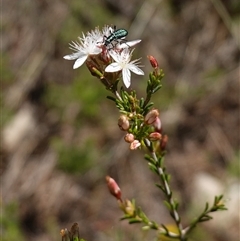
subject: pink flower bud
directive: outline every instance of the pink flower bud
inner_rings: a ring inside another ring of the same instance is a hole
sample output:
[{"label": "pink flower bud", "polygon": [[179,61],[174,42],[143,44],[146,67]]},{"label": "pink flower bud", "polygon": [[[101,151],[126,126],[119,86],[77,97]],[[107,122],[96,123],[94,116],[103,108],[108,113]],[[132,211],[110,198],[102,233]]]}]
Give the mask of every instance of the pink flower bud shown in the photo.
[{"label": "pink flower bud", "polygon": [[157,109],[153,109],[147,113],[145,117],[145,123],[149,125],[153,124],[156,120],[156,119],[159,115],[159,111]]},{"label": "pink flower bud", "polygon": [[127,131],[129,129],[130,125],[129,121],[127,116],[123,115],[122,114],[119,118],[118,123],[119,128],[124,131]]},{"label": "pink flower bud", "polygon": [[137,140],[133,140],[135,141],[131,142],[130,146],[130,150],[136,150],[140,145],[141,147],[141,143]]},{"label": "pink flower bud", "polygon": [[106,179],[109,190],[111,194],[119,200],[121,201],[121,191],[118,185],[114,179],[109,176],[106,176]]},{"label": "pink flower bud", "polygon": [[159,67],[157,60],[152,56],[150,55],[148,56],[147,56],[149,60],[152,67],[156,69],[157,68]]},{"label": "pink flower bud", "polygon": [[149,137],[151,141],[154,141],[161,140],[162,136],[159,132],[152,132],[154,133],[150,133]]},{"label": "pink flower bud", "polygon": [[152,123],[154,124],[152,124],[155,129],[155,131],[160,132],[161,132],[161,121],[159,117],[156,117],[155,121]]},{"label": "pink flower bud", "polygon": [[129,143],[132,143],[134,140],[134,135],[130,133],[127,133],[124,138],[125,141]]}]

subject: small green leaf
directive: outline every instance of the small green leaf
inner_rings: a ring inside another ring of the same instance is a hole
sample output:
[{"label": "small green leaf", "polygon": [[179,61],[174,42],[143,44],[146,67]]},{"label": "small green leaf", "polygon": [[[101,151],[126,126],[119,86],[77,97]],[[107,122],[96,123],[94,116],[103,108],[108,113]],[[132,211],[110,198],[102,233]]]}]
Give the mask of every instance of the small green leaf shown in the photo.
[{"label": "small green leaf", "polygon": [[140,108],[143,108],[144,102],[144,98],[141,98],[139,104]]},{"label": "small green leaf", "polygon": [[169,174],[165,174],[166,183],[167,181],[169,183],[171,176]]},{"label": "small green leaf", "polygon": [[165,157],[161,156],[158,158],[159,166],[162,167],[164,163],[164,158]]},{"label": "small green leaf", "polygon": [[154,74],[153,73],[152,71],[149,75],[149,81],[152,88],[152,83],[155,82],[156,78]]},{"label": "small green leaf", "polygon": [[159,184],[155,184],[156,186],[162,190],[165,195],[166,193],[166,192],[163,186]]},{"label": "small green leaf", "polygon": [[148,161],[152,163],[153,162],[154,162],[153,158],[147,154],[143,157]]},{"label": "small green leaf", "polygon": [[199,221],[199,222],[203,222],[208,221],[212,219],[213,218],[209,216],[206,216],[202,217]]},{"label": "small green leaf", "polygon": [[151,102],[146,105],[144,110],[149,110],[154,104],[155,103]]},{"label": "small green leaf", "polygon": [[172,207],[170,203],[169,202],[165,200],[164,203],[166,207],[167,207],[169,211],[172,211]]},{"label": "small green leaf", "polygon": [[107,96],[107,99],[114,101],[116,104],[116,98],[111,96]]},{"label": "small green leaf", "polygon": [[204,213],[205,211],[206,213],[209,207],[208,201],[205,205]]},{"label": "small green leaf", "polygon": [[179,204],[176,200],[175,205],[175,209],[178,210]]},{"label": "small green leaf", "polygon": [[133,218],[134,219],[129,219],[129,224],[137,223],[141,223],[141,220],[140,220]]},{"label": "small green leaf", "polygon": [[158,171],[154,164],[153,164],[149,162],[148,161],[148,165],[150,169],[151,170],[157,174],[158,174]]},{"label": "small green leaf", "polygon": [[128,219],[130,217],[123,216],[125,217],[121,217],[120,220],[120,221]]},{"label": "small green leaf", "polygon": [[156,93],[162,86],[163,85],[159,85],[152,90],[152,94]]},{"label": "small green leaf", "polygon": [[142,229],[143,230],[145,231],[150,229],[150,227],[148,226],[143,226]]}]

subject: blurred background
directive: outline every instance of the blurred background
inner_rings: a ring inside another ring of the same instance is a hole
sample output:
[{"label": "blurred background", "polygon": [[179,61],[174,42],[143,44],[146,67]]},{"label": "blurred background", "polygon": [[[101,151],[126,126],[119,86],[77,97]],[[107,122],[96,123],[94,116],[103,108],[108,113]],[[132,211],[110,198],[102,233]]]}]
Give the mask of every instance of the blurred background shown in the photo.
[{"label": "blurred background", "polygon": [[123,198],[136,199],[138,204],[152,220],[169,225],[174,224],[162,203],[163,197],[153,183],[158,181],[148,168],[141,151],[130,152],[128,145],[123,139],[124,133],[119,130],[117,123],[119,114],[112,102],[105,98],[109,94],[97,79],[92,77],[85,66],[75,70],[71,69],[74,62],[64,60],[63,56],[71,53],[68,43],[97,26],[101,28],[106,24],[129,30],[128,40],[142,39],[134,53],[134,59],[140,58],[146,75],[142,78],[132,75],[132,88],[136,88],[140,96],[144,96],[148,73],[151,69],[146,57],[153,54],[165,72],[162,89],[154,96],[155,107],[159,108],[164,132],[169,136],[168,151],[165,160],[168,172],[172,175],[171,184],[180,203],[179,211],[184,225],[204,209],[205,201],[213,202],[214,195],[224,194],[228,211],[217,213],[212,221],[201,224],[191,236],[191,241],[239,241],[239,213],[240,207],[239,160],[240,128],[239,98],[240,70],[239,66],[240,48],[239,38],[240,2],[236,0],[120,0],[71,0],[23,0],[19,1],[3,0],[1,15],[1,125],[1,203],[2,241],[18,240],[51,241],[61,240],[60,229],[69,228],[75,222],[79,223],[81,237],[89,241],[154,240],[155,235],[153,231],[143,232],[139,225],[130,225],[118,219],[122,216],[115,199],[108,192],[105,182],[105,176],[110,175],[118,181],[123,193]]}]

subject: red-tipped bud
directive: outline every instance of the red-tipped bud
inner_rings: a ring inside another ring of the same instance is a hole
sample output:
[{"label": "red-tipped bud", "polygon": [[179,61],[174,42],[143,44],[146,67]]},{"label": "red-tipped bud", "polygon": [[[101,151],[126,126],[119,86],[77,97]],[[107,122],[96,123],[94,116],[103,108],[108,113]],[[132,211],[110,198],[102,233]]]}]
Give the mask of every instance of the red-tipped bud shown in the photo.
[{"label": "red-tipped bud", "polygon": [[135,139],[133,134],[129,133],[127,133],[124,138],[125,141],[129,143],[132,143],[134,140]]},{"label": "red-tipped bud", "polygon": [[150,133],[149,138],[151,141],[156,141],[161,140],[162,136],[159,132],[152,132],[154,133]]},{"label": "red-tipped bud", "polygon": [[156,117],[155,121],[152,123],[154,124],[152,124],[155,129],[155,131],[160,132],[161,132],[161,121],[159,117]]},{"label": "red-tipped bud", "polygon": [[124,131],[127,131],[129,129],[130,125],[129,121],[127,116],[123,115],[122,114],[119,118],[118,123],[119,128]]},{"label": "red-tipped bud", "polygon": [[135,141],[131,142],[130,146],[130,150],[136,150],[140,145],[141,147],[141,143],[137,140],[133,140]]},{"label": "red-tipped bud", "polygon": [[109,190],[111,194],[119,200],[121,201],[121,191],[118,185],[114,179],[109,176],[106,176],[106,179]]},{"label": "red-tipped bud", "polygon": [[151,66],[155,69],[159,67],[157,60],[153,57],[153,56],[149,55],[147,56],[150,62]]},{"label": "red-tipped bud", "polygon": [[145,123],[149,125],[153,124],[156,120],[156,119],[159,115],[159,111],[156,109],[151,109],[153,110],[149,111],[145,117]]},{"label": "red-tipped bud", "polygon": [[167,148],[166,147],[168,140],[168,136],[167,135],[163,135],[160,145],[161,150],[163,151]]}]

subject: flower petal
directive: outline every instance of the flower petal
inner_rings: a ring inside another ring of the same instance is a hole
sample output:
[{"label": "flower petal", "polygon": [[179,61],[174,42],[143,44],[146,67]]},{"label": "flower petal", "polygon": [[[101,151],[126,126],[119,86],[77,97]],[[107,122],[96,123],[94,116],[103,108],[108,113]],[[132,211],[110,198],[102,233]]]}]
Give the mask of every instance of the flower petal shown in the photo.
[{"label": "flower petal", "polygon": [[129,69],[125,69],[125,67],[122,71],[122,75],[124,84],[125,84],[126,88],[130,88],[129,87],[131,83],[131,73]]},{"label": "flower petal", "polygon": [[122,68],[122,67],[117,63],[115,62],[111,64],[106,67],[105,70],[107,72],[117,72],[123,69]]},{"label": "flower petal", "polygon": [[79,58],[79,54],[77,53],[72,53],[74,54],[67,55],[66,54],[63,58],[67,60],[73,60]]},{"label": "flower petal", "polygon": [[127,48],[134,46],[142,41],[139,39],[137,40],[135,40],[122,43],[118,46],[120,49]]},{"label": "flower petal", "polygon": [[138,67],[134,64],[129,63],[128,65],[128,69],[129,69],[133,72],[138,75],[144,75],[144,72]]},{"label": "flower petal", "polygon": [[120,54],[113,50],[110,50],[109,53],[111,57],[112,57],[114,61],[119,62]]},{"label": "flower petal", "polygon": [[97,43],[93,43],[93,46],[90,47],[92,47],[90,51],[89,49],[89,54],[92,55],[97,55],[101,53],[102,51],[102,49],[98,47],[100,46],[99,43],[95,42]]},{"label": "flower petal", "polygon": [[75,61],[75,62],[73,66],[73,69],[75,69],[81,66],[86,60],[88,56],[89,55],[84,55],[80,57]]}]

